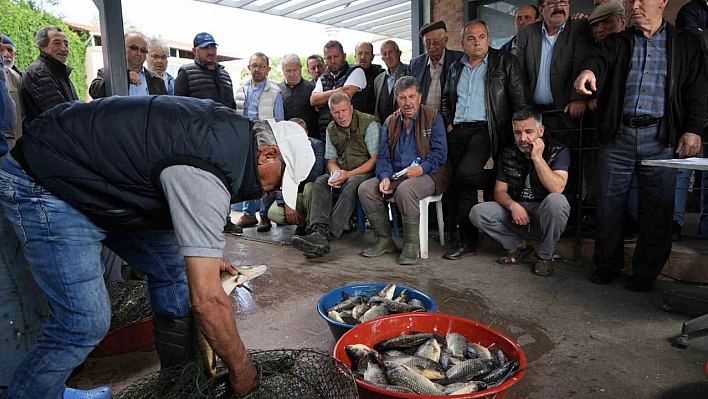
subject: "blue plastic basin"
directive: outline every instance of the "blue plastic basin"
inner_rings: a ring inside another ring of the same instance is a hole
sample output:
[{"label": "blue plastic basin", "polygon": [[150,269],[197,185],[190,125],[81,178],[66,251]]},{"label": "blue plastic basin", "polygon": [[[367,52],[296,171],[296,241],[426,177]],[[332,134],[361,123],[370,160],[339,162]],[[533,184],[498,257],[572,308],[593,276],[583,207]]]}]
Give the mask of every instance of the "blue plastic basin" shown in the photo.
[{"label": "blue plastic basin", "polygon": [[[343,300],[342,291],[353,296],[359,295],[372,296],[388,285],[383,283],[361,283],[339,287],[322,296],[319,301],[317,306],[318,312],[327,323],[336,342],[340,337],[355,326],[334,321],[327,316],[327,310]],[[424,303],[428,312],[435,312],[437,309],[437,303],[432,297],[414,288],[397,284],[394,293],[394,298],[405,289],[409,291],[409,299],[417,299]]]}]

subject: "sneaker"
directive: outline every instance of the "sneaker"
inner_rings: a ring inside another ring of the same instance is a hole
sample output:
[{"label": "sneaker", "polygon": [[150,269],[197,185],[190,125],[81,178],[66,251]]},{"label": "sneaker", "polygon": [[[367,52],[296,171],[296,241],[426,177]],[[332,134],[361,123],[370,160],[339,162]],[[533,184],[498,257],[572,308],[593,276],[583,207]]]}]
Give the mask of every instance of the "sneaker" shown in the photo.
[{"label": "sneaker", "polygon": [[256,216],[251,216],[243,215],[237,220],[236,225],[242,228],[247,228],[255,226],[258,224],[258,220],[257,220]]},{"label": "sneaker", "polygon": [[257,232],[261,233],[270,231],[272,227],[271,222],[268,218],[267,216],[261,216],[260,222],[259,223],[257,227]]},{"label": "sneaker", "polygon": [[328,226],[323,224],[314,224],[307,235],[303,236],[294,236],[291,242],[295,248],[303,252],[306,256],[311,257],[315,256],[317,257],[322,256],[330,252],[330,239],[331,235]]},{"label": "sneaker", "polygon": [[110,399],[112,396],[112,390],[106,386],[101,387],[89,390],[80,390],[66,387],[63,395],[63,399]]},{"label": "sneaker", "polygon": [[230,234],[242,234],[244,229],[236,225],[231,221],[230,217],[228,217],[224,228],[223,233]]},{"label": "sneaker", "polygon": [[678,223],[675,220],[673,223],[672,232],[671,236],[672,242],[676,242],[681,241],[682,237],[681,230],[682,230],[682,226]]}]

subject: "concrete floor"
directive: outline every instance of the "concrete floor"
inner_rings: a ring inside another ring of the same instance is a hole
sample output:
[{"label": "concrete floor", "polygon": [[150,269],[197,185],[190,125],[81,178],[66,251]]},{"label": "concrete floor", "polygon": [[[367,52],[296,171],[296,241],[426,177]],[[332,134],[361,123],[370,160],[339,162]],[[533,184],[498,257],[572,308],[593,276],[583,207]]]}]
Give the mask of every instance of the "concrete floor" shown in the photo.
[{"label": "concrete floor", "polygon": [[[581,265],[556,261],[554,275],[544,279],[530,273],[531,264],[501,267],[493,261],[502,253],[500,249],[486,247],[479,255],[454,262],[441,259],[444,249],[431,239],[429,258],[412,267],[398,266],[393,254],[374,259],[365,259],[358,254],[375,240],[372,233],[348,233],[333,242],[332,252],[328,256],[315,260],[308,260],[290,246],[278,244],[288,242],[294,227],[282,227],[263,234],[248,229],[244,238],[229,238],[225,254],[234,264],[268,264],[269,270],[264,276],[249,283],[253,293],[240,289],[233,298],[238,326],[247,348],[262,349],[313,347],[331,351],[334,341],[325,322],[317,315],[316,304],[321,295],[339,286],[362,282],[382,282],[409,285],[428,293],[438,302],[438,311],[475,320],[500,330],[521,344],[529,360],[528,373],[506,396],[510,399],[531,398],[708,398],[708,381],[705,368],[708,357],[708,340],[696,340],[688,350],[672,347],[670,341],[689,317],[661,311],[662,294],[659,289],[646,293],[632,293],[623,288],[623,279],[606,286],[591,284],[587,279],[590,271]],[[160,368],[154,350],[147,349],[135,353],[99,359],[89,359],[86,369],[69,382],[70,386],[88,387],[107,384],[118,390],[143,375]],[[259,238],[266,237],[276,243],[253,241],[250,237]],[[661,281],[658,288],[669,288],[671,283]]]}]

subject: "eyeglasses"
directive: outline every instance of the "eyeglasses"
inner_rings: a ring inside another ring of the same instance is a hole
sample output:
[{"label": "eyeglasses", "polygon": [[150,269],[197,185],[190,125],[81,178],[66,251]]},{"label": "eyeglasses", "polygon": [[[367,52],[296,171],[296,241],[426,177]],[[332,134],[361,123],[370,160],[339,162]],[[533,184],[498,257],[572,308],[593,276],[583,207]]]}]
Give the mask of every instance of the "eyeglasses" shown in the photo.
[{"label": "eyeglasses", "polygon": [[144,54],[148,54],[148,49],[145,47],[140,47],[134,44],[132,44],[128,46],[129,49],[133,51],[139,51]]},{"label": "eyeglasses", "polygon": [[265,69],[269,66],[261,64],[260,64],[253,64],[248,66],[250,67],[248,68],[256,70],[261,69]]},{"label": "eyeglasses", "polygon": [[549,1],[541,4],[541,6],[554,8],[558,5],[562,6],[563,7],[568,6],[570,2],[569,0],[560,0],[558,1]]},{"label": "eyeglasses", "polygon": [[155,60],[160,60],[165,61],[169,58],[168,57],[167,55],[162,55],[162,56],[155,54],[151,54],[150,57]]}]

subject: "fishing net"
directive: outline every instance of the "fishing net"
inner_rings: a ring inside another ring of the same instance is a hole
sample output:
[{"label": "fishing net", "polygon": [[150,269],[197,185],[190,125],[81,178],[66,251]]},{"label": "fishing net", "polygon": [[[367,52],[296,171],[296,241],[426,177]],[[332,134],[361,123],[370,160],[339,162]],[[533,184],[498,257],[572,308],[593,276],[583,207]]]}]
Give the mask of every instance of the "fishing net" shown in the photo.
[{"label": "fishing net", "polygon": [[231,389],[226,368],[220,360],[217,366],[217,377],[208,379],[196,361],[154,373],[139,380],[115,395],[114,399],[195,399],[199,398],[214,399],[354,399],[358,398],[356,383],[351,371],[341,362],[327,354],[313,349],[290,350],[248,351],[258,371],[258,388],[243,398],[239,398]]},{"label": "fishing net", "polygon": [[125,326],[145,318],[152,317],[152,311],[145,281],[128,280],[111,282],[106,285],[111,304],[111,324],[109,332],[117,330]]}]

